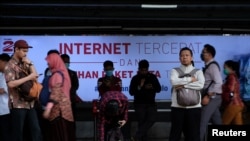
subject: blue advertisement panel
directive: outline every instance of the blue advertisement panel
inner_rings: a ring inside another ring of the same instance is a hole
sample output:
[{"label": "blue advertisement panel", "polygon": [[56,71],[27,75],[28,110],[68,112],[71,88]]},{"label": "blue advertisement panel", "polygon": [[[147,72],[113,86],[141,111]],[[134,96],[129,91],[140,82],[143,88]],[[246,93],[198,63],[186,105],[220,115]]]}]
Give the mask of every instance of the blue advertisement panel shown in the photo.
[{"label": "blue advertisement panel", "polygon": [[[128,89],[131,78],[137,73],[138,67],[138,62],[142,59],[147,59],[150,63],[149,70],[157,76],[162,86],[162,90],[156,97],[156,99],[160,99],[169,100],[171,96],[170,92],[171,88],[169,77],[171,69],[180,65],[179,58],[179,50],[184,47],[188,47],[192,49],[194,56],[195,67],[201,69],[204,65],[200,58],[200,56],[202,49],[205,44],[210,44],[216,48],[216,54],[215,58],[223,69],[223,62],[229,59],[238,60],[242,63],[241,67],[242,71],[242,75],[249,71],[250,67],[248,59],[250,47],[250,36],[169,36],[171,35],[165,36],[26,36],[1,36],[0,37],[0,52],[11,54],[13,53],[13,46],[15,41],[21,39],[26,40],[30,46],[34,48],[29,49],[28,56],[34,63],[38,73],[43,73],[47,65],[45,58],[50,49],[58,49],[62,54],[67,53],[71,58],[70,69],[77,71],[80,86],[78,90],[78,95],[85,101],[90,101],[98,98],[97,83],[97,78],[104,76],[103,65],[104,60],[110,60],[114,62],[115,69],[114,74],[122,79],[123,92],[127,95],[129,99],[134,99],[128,94]],[[247,85],[250,80],[250,73],[243,76],[242,83],[245,83],[242,88],[246,93],[250,92],[250,86]],[[43,75],[38,78],[41,83]]]}]

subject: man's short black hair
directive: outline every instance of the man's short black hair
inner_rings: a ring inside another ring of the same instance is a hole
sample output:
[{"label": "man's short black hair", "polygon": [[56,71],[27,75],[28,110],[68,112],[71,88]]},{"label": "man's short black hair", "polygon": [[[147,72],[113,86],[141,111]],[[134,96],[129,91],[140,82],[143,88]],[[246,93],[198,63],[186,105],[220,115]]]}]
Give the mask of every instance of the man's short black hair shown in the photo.
[{"label": "man's short black hair", "polygon": [[215,48],[211,45],[209,44],[205,44],[204,47],[204,49],[205,47],[207,52],[211,53],[211,54],[214,58],[216,54],[216,52]]},{"label": "man's short black hair", "polygon": [[70,59],[70,56],[67,54],[63,54],[62,53],[61,58],[65,58]]},{"label": "man's short black hair", "polygon": [[146,60],[144,59],[140,61],[139,64],[139,69],[145,68],[149,68],[149,62]]},{"label": "man's short black hair", "polygon": [[47,55],[49,55],[53,53],[58,53],[56,54],[60,55],[59,51],[55,49],[51,49],[53,50],[49,50],[47,53]]},{"label": "man's short black hair", "polygon": [[105,61],[103,64],[104,69],[105,68],[109,66],[112,66],[113,68],[113,62],[109,60]]},{"label": "man's short black hair", "polygon": [[12,58],[8,55],[9,54],[3,53],[1,54],[0,55],[0,60],[7,62]]}]

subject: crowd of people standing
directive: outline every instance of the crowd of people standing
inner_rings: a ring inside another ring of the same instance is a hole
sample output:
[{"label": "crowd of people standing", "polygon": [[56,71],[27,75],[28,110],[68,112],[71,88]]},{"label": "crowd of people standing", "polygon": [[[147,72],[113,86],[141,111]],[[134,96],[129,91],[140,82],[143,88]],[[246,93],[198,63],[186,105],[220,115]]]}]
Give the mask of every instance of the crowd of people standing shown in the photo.
[{"label": "crowd of people standing", "polygon": [[[14,45],[14,52],[12,56],[4,53],[0,55],[0,137],[0,141],[59,141],[76,141],[76,125],[75,121],[77,96],[77,91],[79,87],[79,83],[77,73],[69,68],[70,58],[67,54],[61,54],[56,50],[49,50],[45,59],[49,67],[45,69],[45,77],[50,77],[47,86],[50,93],[48,102],[44,105],[41,105],[35,100],[28,101],[21,96],[18,86],[27,81],[39,79],[35,66],[32,61],[28,58],[27,54],[31,46],[24,40],[17,40]],[[239,63],[232,60],[226,60],[221,68],[215,58],[216,48],[209,44],[205,44],[202,50],[201,59],[204,63],[204,69],[198,69],[193,76],[187,75],[181,77],[176,69],[171,69],[170,82],[173,88],[171,92],[171,126],[169,136],[169,141],[180,141],[183,134],[186,141],[205,141],[208,124],[223,125],[243,125],[243,111],[245,107],[240,95],[239,68]],[[122,91],[122,79],[113,75],[114,67],[113,61],[107,60],[102,64],[106,76],[97,79],[97,84],[100,101],[98,117],[98,141],[108,141],[113,137],[123,141],[124,137],[121,129],[128,121],[128,98]],[[138,69],[137,74],[132,77],[129,86],[129,94],[134,97],[133,104],[138,124],[137,130],[131,138],[132,141],[147,141],[147,133],[156,121],[157,106],[156,99],[156,94],[161,91],[161,85],[156,75],[149,72],[150,61],[143,59],[138,64]],[[194,63],[192,50],[188,47],[180,48],[179,56],[180,66],[177,68],[187,74],[196,69]],[[179,93],[182,88],[189,94],[193,90],[198,91],[198,102],[192,105],[181,105],[179,102]],[[19,73],[23,71],[28,72],[27,77],[21,77]],[[224,82],[221,72],[226,76]],[[112,130],[116,134],[111,133]],[[36,108],[39,107],[39,112]]]}]

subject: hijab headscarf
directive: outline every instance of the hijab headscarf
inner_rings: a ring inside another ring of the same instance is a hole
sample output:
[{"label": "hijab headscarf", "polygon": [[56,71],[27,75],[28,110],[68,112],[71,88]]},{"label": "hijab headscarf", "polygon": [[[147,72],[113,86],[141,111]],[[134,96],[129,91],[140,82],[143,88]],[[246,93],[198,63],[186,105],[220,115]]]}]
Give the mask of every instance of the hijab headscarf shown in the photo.
[{"label": "hijab headscarf", "polygon": [[[63,61],[60,56],[61,55],[59,55],[55,53],[51,53],[53,54],[49,54],[46,58],[47,63],[48,61],[49,67],[49,68],[52,74],[57,71],[61,71],[62,72],[64,76],[64,80],[62,89],[65,95],[69,98],[70,96],[70,91],[71,85],[70,78],[68,72],[68,71]],[[49,87],[51,87],[55,85],[57,84],[55,83],[60,83],[59,80],[61,80],[60,75],[54,75],[50,80]]]}]

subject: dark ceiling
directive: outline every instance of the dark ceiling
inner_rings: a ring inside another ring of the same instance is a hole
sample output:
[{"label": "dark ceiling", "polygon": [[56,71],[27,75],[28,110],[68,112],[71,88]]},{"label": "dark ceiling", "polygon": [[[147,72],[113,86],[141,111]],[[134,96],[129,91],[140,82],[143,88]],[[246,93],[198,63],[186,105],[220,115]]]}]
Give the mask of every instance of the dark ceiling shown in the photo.
[{"label": "dark ceiling", "polygon": [[[103,1],[99,0],[81,1],[59,1],[45,0],[34,3],[36,2],[22,0],[20,1],[1,2],[0,7],[0,34],[72,34],[76,35],[83,34],[166,34],[250,34],[250,2],[246,2],[239,0],[221,0],[211,1],[205,0],[201,1],[187,0],[178,0],[174,1],[167,0],[163,1],[151,0],[146,1],[134,0],[109,0]],[[144,4],[163,5],[177,5],[177,8],[142,8]]]}]

